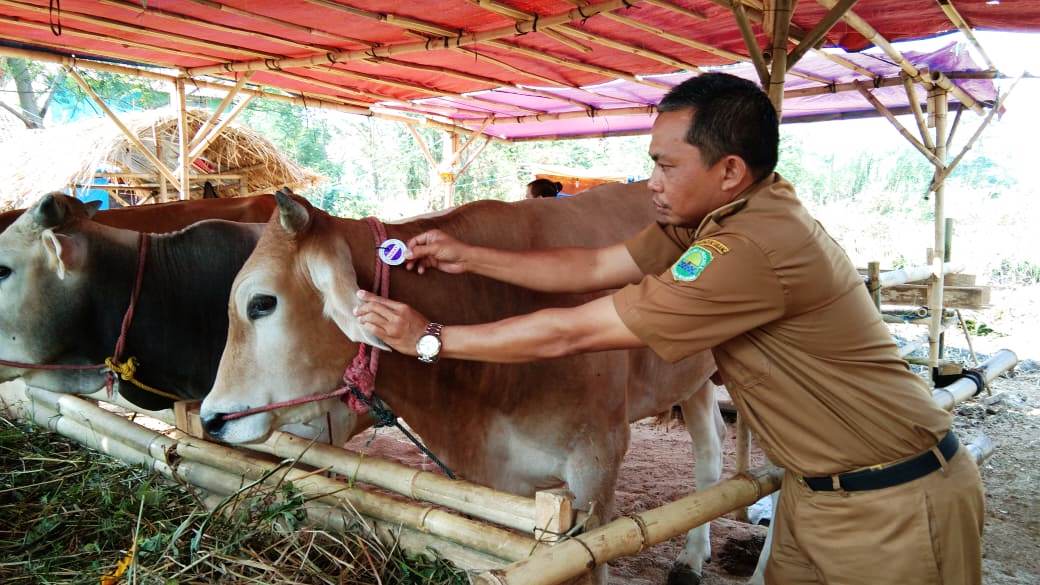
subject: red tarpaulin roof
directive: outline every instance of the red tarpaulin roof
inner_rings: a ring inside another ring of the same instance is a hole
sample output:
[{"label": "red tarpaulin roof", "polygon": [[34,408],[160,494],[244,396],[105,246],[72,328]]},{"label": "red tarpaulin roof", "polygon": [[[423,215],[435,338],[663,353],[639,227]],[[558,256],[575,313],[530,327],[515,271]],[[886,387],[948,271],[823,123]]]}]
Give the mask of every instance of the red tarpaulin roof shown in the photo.
[{"label": "red tarpaulin roof", "polygon": [[[5,42],[72,55],[113,58],[180,69],[195,78],[219,77],[230,80],[245,70],[254,70],[251,82],[361,110],[376,104],[478,129],[490,115],[490,133],[509,138],[641,130],[646,125],[586,123],[555,124],[532,116],[582,111],[602,117],[612,109],[653,105],[667,88],[701,68],[747,61],[748,52],[727,0],[660,0],[592,2],[580,9],[568,1],[431,0],[412,2],[381,0],[147,0],[66,0],[52,10],[46,0],[0,0],[0,36]],[[859,0],[853,11],[889,41],[930,36],[956,28],[939,4],[932,0]],[[858,72],[810,54],[787,74],[788,89],[822,90],[836,83],[896,76],[900,70],[880,51],[849,59],[862,67]],[[1040,31],[1040,2],[1007,0],[998,3],[958,0],[954,8],[971,27],[1016,31]],[[800,0],[793,15],[792,36],[798,38],[814,27],[828,9],[813,0]],[[849,24],[840,20],[823,44],[857,52],[871,44]],[[945,71],[981,69],[949,49],[939,59]],[[809,108],[814,115],[867,109],[865,100],[857,104]],[[762,17],[759,0],[744,0],[753,21]],[[520,133],[502,117],[520,118],[530,124]],[[766,43],[760,24],[755,26],[760,47]],[[976,100],[992,99],[992,92],[984,91]],[[970,92],[969,82],[954,80]]]}]

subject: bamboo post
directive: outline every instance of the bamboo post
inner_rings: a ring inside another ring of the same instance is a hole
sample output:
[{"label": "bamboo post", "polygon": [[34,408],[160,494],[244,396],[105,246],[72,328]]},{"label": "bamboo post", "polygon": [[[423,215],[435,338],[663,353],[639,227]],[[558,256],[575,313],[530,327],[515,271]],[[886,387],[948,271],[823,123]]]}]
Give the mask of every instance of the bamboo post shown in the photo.
[{"label": "bamboo post", "polygon": [[[950,263],[952,251],[952,245],[954,218],[945,218],[945,238],[943,254],[944,267]],[[944,354],[946,329],[944,326],[940,332],[939,345],[939,359],[943,359]],[[945,270],[943,277],[945,287]]]},{"label": "bamboo post", "polygon": [[188,155],[187,160],[191,161],[200,156],[220,135],[249,104],[253,99],[254,96],[247,96],[238,103],[225,119],[221,120],[219,124],[210,131],[209,134],[198,140],[196,145],[192,147]]},{"label": "bamboo post", "polygon": [[212,114],[196,133],[195,136],[189,144],[189,150],[193,150],[198,143],[217,122],[223,113],[248,80],[253,74],[253,72],[247,72],[238,78],[236,83],[226,94]]},{"label": "bamboo post", "polygon": [[[746,474],[750,466],[750,430],[744,417],[738,413],[736,424],[736,447],[735,451],[736,463],[736,475]],[[734,515],[737,520],[743,522],[748,522],[747,506],[743,505],[736,509]]]},{"label": "bamboo post", "polygon": [[478,138],[491,123],[493,119],[490,117],[485,119],[479,128],[459,147],[457,135],[453,140],[453,148],[454,152],[448,164],[449,167],[454,168],[456,167],[465,150]]},{"label": "bamboo post", "polygon": [[904,74],[901,76],[904,86],[904,90],[913,113],[924,145],[929,150],[934,149],[934,142],[928,128],[927,124],[915,86],[915,81],[908,76]]},{"label": "bamboo post", "polygon": [[[974,396],[978,389],[972,379],[962,378],[945,387],[934,389],[932,393],[933,400],[943,409],[950,410],[957,404]],[[987,385],[1004,372],[1014,367],[1018,362],[1017,356],[1013,351],[1005,349],[996,353],[980,366],[984,380]]]},{"label": "bamboo post", "polygon": [[462,177],[473,162],[479,158],[483,151],[491,141],[491,137],[487,136],[481,144],[477,148],[467,161],[459,170],[457,174],[457,178]]},{"label": "bamboo post", "polygon": [[768,90],[769,97],[777,111],[778,118],[782,114],[783,92],[785,76],[787,72],[787,47],[790,24],[794,6],[793,0],[767,0],[767,14],[773,14],[773,21],[774,27],[771,33],[771,47],[772,59],[770,69],[770,82]]},{"label": "bamboo post", "polygon": [[876,261],[872,261],[868,263],[868,289],[871,295],[872,300],[879,312],[881,308],[881,293],[880,270],[880,262]]},{"label": "bamboo post", "polygon": [[944,162],[933,152],[927,148],[919,141],[901,124],[893,113],[883,104],[862,84],[857,83],[856,88],[860,93],[886,120],[890,122],[902,136],[934,165],[938,169],[944,166]]},{"label": "bamboo post", "polygon": [[951,0],[937,0],[939,6],[951,21],[964,35],[981,56],[988,69],[995,70],[996,68],[993,62],[973,33],[969,24],[967,23],[953,4]]},{"label": "bamboo post", "polygon": [[573,507],[574,495],[566,489],[556,489],[536,492],[535,497],[535,523],[534,538],[540,542],[551,544],[557,543],[574,526],[574,514]]},{"label": "bamboo post", "polygon": [[85,80],[72,66],[66,65],[65,69],[77,84],[120,130],[131,144],[149,160],[156,168],[162,174],[178,189],[180,184],[173,174],[140,140],[118,117],[93,90]]},{"label": "bamboo post", "polygon": [[[939,361],[939,336],[941,332],[944,311],[943,298],[944,281],[942,256],[935,253],[936,258],[932,259],[933,273],[929,291],[929,304],[932,311],[932,319],[929,329],[929,368],[937,368]],[[946,120],[949,93],[940,87],[936,87],[929,91],[929,115],[934,119],[935,141],[934,157],[941,163],[937,168],[937,173],[941,173],[946,161]],[[945,249],[945,218],[944,214],[945,180],[940,180],[934,191],[934,250],[941,251]]]},{"label": "bamboo post", "polygon": [[191,158],[189,158],[189,131],[184,78],[177,78],[174,84],[178,117],[178,145],[179,151],[178,164],[179,176],[178,180],[179,190],[179,200],[185,200],[190,199],[190,191],[191,187],[190,172]]},{"label": "bamboo post", "polygon": [[856,4],[858,0],[839,0],[807,34],[799,43],[797,47],[792,51],[787,61],[787,69],[789,70],[806,54],[824,40],[825,36],[842,17],[847,12]]},{"label": "bamboo post", "polygon": [[751,60],[759,77],[760,85],[764,88],[768,87],[770,75],[768,68],[763,55],[751,26],[742,0],[729,0],[731,9],[734,15],[746,47],[748,49]]}]

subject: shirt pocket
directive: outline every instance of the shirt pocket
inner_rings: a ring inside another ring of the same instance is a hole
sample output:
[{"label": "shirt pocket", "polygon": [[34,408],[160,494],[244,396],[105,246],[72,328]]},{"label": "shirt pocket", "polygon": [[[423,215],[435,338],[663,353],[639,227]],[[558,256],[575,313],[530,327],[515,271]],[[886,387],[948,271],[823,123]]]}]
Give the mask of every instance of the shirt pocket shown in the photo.
[{"label": "shirt pocket", "polygon": [[716,360],[728,388],[740,390],[747,389],[760,385],[769,379],[772,373],[772,362],[762,350],[746,335],[742,335],[718,347],[715,352]]}]

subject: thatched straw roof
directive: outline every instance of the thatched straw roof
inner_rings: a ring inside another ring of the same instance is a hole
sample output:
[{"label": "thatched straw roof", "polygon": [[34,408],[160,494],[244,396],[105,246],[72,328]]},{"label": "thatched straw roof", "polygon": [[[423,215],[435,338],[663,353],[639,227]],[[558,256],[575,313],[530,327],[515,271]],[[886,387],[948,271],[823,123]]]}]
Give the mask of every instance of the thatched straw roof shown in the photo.
[{"label": "thatched straw roof", "polygon": [[[44,193],[55,190],[64,190],[71,184],[90,184],[95,172],[144,173],[153,176],[157,174],[152,164],[132,146],[119,129],[109,119],[99,118],[43,130],[27,130],[15,133],[0,142],[0,208],[26,207]],[[231,124],[195,162],[191,172],[203,174],[240,174],[245,176],[245,193],[270,192],[282,186],[304,189],[320,182],[323,178],[289,160],[269,141],[247,127]],[[177,147],[177,117],[169,109],[120,114],[120,119],[154,153],[158,142],[158,157],[172,169],[176,169]],[[206,112],[189,112],[189,123],[194,133],[208,118]],[[130,185],[155,184],[153,178],[124,181]],[[237,196],[240,191],[236,188],[219,190],[221,196]],[[177,196],[171,187],[170,197]]]}]

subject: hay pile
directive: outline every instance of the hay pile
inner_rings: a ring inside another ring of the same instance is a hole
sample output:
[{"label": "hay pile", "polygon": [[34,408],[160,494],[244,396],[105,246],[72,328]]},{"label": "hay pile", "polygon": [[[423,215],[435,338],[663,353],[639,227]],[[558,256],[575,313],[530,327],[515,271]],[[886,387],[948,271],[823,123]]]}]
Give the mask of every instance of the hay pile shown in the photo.
[{"label": "hay pile", "polygon": [[304,526],[303,498],[289,483],[245,489],[221,502],[219,514],[211,512],[198,494],[188,486],[174,485],[149,472],[90,451],[60,435],[0,417],[0,583],[15,585],[42,583],[139,584],[192,583],[261,583],[275,585],[300,584],[462,585],[469,582],[465,574],[441,560],[407,558],[399,548],[388,548],[371,535],[333,533]]},{"label": "hay pile", "polygon": [[[154,166],[133,147],[119,129],[108,118],[98,118],[44,130],[27,130],[14,133],[0,143],[0,210],[28,206],[46,191],[65,190],[70,184],[90,184],[95,172],[141,173],[157,176]],[[324,178],[299,166],[282,155],[271,142],[249,128],[232,124],[206,150],[192,166],[192,174],[241,174],[246,176],[246,193],[271,192],[284,185],[300,191],[319,182]],[[168,109],[120,114],[121,121],[170,169],[175,169],[178,152],[177,117]],[[191,136],[205,123],[209,113],[192,111],[188,116]],[[130,185],[155,183],[153,178],[125,181]],[[234,189],[220,190],[221,195],[238,195],[237,183]]]}]

